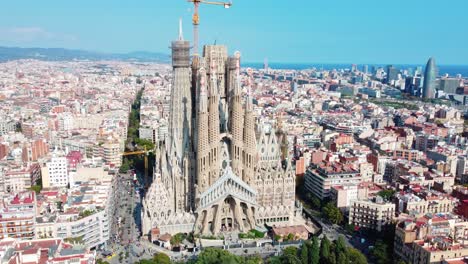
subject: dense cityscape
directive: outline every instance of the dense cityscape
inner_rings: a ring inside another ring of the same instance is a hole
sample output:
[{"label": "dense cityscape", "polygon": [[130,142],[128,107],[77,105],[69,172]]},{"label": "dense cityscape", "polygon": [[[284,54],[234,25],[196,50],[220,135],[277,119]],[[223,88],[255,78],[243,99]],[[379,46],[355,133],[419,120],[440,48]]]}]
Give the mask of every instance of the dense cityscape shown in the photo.
[{"label": "dense cityscape", "polygon": [[41,49],[34,49],[35,55],[21,55],[21,49],[6,48],[0,57],[0,253],[0,263],[13,264],[138,263],[142,264],[199,263],[343,264],[347,263],[446,264],[468,264],[468,76],[461,72],[442,73],[436,57],[429,57],[418,66],[349,64],[342,67],[322,67],[282,68],[264,61],[261,67],[244,67],[242,51],[233,50],[229,43],[198,46],[198,4],[205,3],[229,7],[233,4],[190,0],[194,5],[194,40],[186,40],[180,21],[178,37],[170,43],[170,63],[162,53],[147,61],[144,54],[109,55],[83,52],[51,51],[41,59]]}]

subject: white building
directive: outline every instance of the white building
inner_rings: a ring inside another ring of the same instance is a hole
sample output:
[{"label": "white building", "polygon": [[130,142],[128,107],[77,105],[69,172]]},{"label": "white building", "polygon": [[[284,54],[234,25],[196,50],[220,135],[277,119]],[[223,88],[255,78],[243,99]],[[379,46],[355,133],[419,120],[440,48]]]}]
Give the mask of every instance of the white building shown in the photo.
[{"label": "white building", "polygon": [[104,210],[99,212],[89,211],[83,211],[86,212],[93,213],[87,217],[83,212],[75,218],[77,220],[72,220],[66,215],[61,215],[55,224],[57,236],[61,238],[81,238],[81,242],[88,248],[92,248],[104,243],[109,239],[109,223],[107,215],[107,212]]},{"label": "white building", "polygon": [[4,135],[8,133],[9,132],[14,131],[16,127],[16,123],[14,121],[8,120],[0,120],[0,135]]},{"label": "white building", "polygon": [[[113,177],[104,171],[103,167],[82,167],[77,170],[75,177],[75,182],[67,192],[63,191],[42,197],[40,215],[36,217],[36,223],[37,237],[41,238],[50,237],[57,237],[76,242],[85,245],[87,249],[94,248],[105,243],[109,240],[110,234],[110,220],[114,212],[114,195],[115,181],[113,181]],[[65,202],[58,209],[57,201],[61,201],[63,196],[67,197]]]},{"label": "white building", "polygon": [[66,157],[58,157],[54,155],[48,163],[47,161],[41,169],[43,188],[55,187],[66,187],[69,182],[69,177],[68,170],[67,161]]},{"label": "white building", "polygon": [[60,115],[58,119],[58,127],[59,131],[68,131],[73,129],[74,127],[74,121],[73,116],[69,113],[65,113],[61,115]]}]

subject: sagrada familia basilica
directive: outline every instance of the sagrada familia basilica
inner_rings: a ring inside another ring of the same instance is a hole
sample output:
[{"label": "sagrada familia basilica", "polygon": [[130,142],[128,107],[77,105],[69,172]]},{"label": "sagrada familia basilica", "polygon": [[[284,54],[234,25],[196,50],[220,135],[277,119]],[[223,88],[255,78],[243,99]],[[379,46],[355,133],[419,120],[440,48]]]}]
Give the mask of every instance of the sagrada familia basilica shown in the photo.
[{"label": "sagrada familia basilica", "polygon": [[190,56],[190,43],[179,34],[179,39],[172,42],[172,59],[173,75],[170,108],[169,132],[167,139],[157,147],[153,181],[143,201],[142,214],[142,230],[144,235],[149,233],[153,228],[158,228],[160,232],[174,234],[178,232],[216,235],[222,232],[238,231],[245,232],[258,226],[271,225],[290,225],[295,215],[295,173],[289,162],[286,133],[276,126],[265,127],[261,125],[260,117],[255,114],[254,104],[250,92],[251,81],[247,81],[243,88],[240,76],[240,53],[236,52],[234,56],[228,57],[227,46],[209,45],[203,47],[203,56]]}]

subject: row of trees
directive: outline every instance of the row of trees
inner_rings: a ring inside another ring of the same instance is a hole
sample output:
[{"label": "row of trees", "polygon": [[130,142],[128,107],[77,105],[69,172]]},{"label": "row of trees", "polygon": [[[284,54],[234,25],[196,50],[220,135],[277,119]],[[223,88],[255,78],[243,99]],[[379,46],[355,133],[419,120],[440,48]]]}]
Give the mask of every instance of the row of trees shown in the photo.
[{"label": "row of trees", "polygon": [[[247,257],[234,255],[228,251],[218,248],[207,248],[202,251],[195,260],[190,260],[183,263],[198,264],[216,264],[220,263],[235,264],[325,264],[368,264],[367,259],[359,250],[347,246],[343,237],[340,237],[336,240],[332,242],[325,236],[320,242],[317,237],[313,237],[312,240],[305,241],[303,245],[299,248],[293,246],[285,248],[280,256],[276,256],[264,259],[257,255]],[[172,263],[167,255],[158,252],[152,259],[142,260],[134,264],[168,264]],[[390,263],[388,262],[381,262],[385,259],[380,259],[375,263]],[[377,244],[375,248],[381,248]]]},{"label": "row of trees", "polygon": [[298,179],[297,188],[296,192],[300,198],[300,199],[304,201],[304,206],[309,209],[316,211],[317,213],[321,213],[322,216],[327,219],[331,222],[335,224],[339,224],[343,222],[344,218],[342,213],[332,202],[328,201],[322,201],[317,197],[305,189],[304,179],[303,177]]},{"label": "row of trees", "polygon": [[170,264],[172,263],[170,259],[166,254],[162,253],[156,253],[153,258],[149,259],[145,259],[134,263],[136,264]]},{"label": "row of trees", "polygon": [[[128,148],[129,144],[134,144],[138,147],[136,148],[141,150],[145,149],[149,150],[154,149],[154,144],[150,140],[140,139],[139,137],[140,113],[141,99],[144,91],[143,87],[137,94],[134,102],[132,105],[131,111],[129,117],[129,121],[127,133],[126,147],[126,151],[133,151],[134,149]],[[136,168],[139,172],[144,170],[144,160],[142,155],[133,155],[124,157],[122,164],[119,170],[120,173],[125,173],[132,168]],[[148,159],[149,163],[148,170],[148,174],[152,176],[152,172],[154,160],[154,154],[150,152]]]},{"label": "row of trees", "polygon": [[140,121],[140,112],[141,100],[144,89],[141,89],[137,94],[136,98],[133,104],[132,105],[131,111],[129,117],[129,125],[127,133],[127,139],[132,141],[137,138],[138,138],[138,132]]},{"label": "row of trees", "polygon": [[[271,257],[267,259],[263,259],[259,256],[251,256],[247,257],[235,255],[225,250],[217,248],[206,248],[199,254],[197,259],[188,261],[188,263],[197,264],[216,264],[220,263],[241,264],[322,264],[366,264],[368,259],[357,249],[347,246],[343,237],[340,237],[336,240],[332,242],[325,236],[320,243],[318,237],[313,237],[312,240],[307,241],[299,248],[293,246],[285,248],[280,256]],[[153,259],[152,260],[140,261],[139,264],[151,264],[168,263]]]},{"label": "row of trees", "polygon": [[344,238],[340,237],[332,243],[327,237],[324,237],[320,243],[317,237],[313,237],[312,241],[306,241],[300,249],[293,247],[289,247],[284,250],[282,255],[278,257],[271,257],[266,263],[275,264],[346,264],[350,263],[361,264],[366,264],[368,259],[358,250],[351,247],[347,247]]}]

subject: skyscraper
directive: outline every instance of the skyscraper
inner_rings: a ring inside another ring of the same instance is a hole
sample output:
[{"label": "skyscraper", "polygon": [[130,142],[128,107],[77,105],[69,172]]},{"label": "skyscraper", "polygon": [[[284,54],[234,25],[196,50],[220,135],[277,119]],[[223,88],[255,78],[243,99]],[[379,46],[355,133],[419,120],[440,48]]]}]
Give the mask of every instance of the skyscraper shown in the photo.
[{"label": "skyscraper", "polygon": [[266,57],[264,60],[264,66],[263,64],[265,73],[267,73],[268,75],[269,71],[268,60]]},{"label": "skyscraper", "polygon": [[[204,234],[216,234],[227,231],[245,232],[265,223],[272,225],[288,225],[293,223],[295,211],[295,176],[287,155],[287,136],[280,126],[262,127],[256,120],[252,96],[248,85],[247,100],[242,94],[240,74],[240,53],[236,52],[234,56],[228,58],[227,47],[219,45],[204,46],[203,57],[199,57],[196,70],[192,69],[192,83],[189,78],[190,69],[189,64],[188,43],[180,38],[172,44],[173,62],[173,75],[171,97],[170,133],[164,143],[158,146],[153,181],[142,203],[142,234],[147,234],[155,227],[162,233],[194,232]],[[196,91],[194,109],[189,108],[192,104],[190,91]]]},{"label": "skyscraper", "polygon": [[392,65],[388,65],[387,68],[387,72],[386,83],[391,85],[392,81],[398,80],[399,69],[398,69]]},{"label": "skyscraper", "polygon": [[433,57],[431,57],[428,61],[426,65],[424,76],[424,80],[422,93],[422,97],[425,98],[434,98],[435,90],[436,72],[436,68],[435,61]]},{"label": "skyscraper", "polygon": [[454,78],[441,78],[440,81],[439,86],[439,90],[441,90],[445,92],[445,93],[454,94],[456,93],[457,88],[462,86],[462,83],[460,79]]}]

